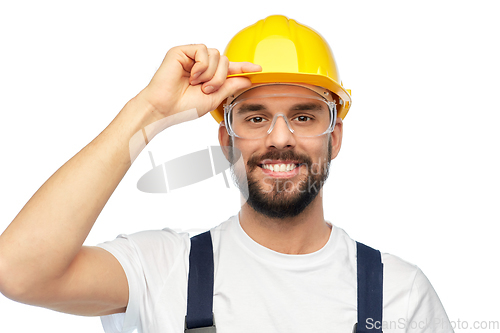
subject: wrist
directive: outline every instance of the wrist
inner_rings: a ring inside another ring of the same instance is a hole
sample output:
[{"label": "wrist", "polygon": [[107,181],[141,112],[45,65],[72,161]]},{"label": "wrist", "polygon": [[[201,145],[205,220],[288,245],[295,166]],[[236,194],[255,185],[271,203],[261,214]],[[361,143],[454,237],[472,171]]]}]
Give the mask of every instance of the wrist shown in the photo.
[{"label": "wrist", "polygon": [[155,122],[155,110],[152,105],[138,95],[128,101],[107,129],[114,133],[118,134],[119,141],[120,141],[129,149],[130,162],[133,162],[139,154],[152,139],[154,136],[151,132],[148,136],[145,131],[145,129],[150,124]]},{"label": "wrist", "polygon": [[175,110],[158,109],[153,102],[152,104],[149,98],[147,98],[147,90],[145,89],[136,96],[130,102],[138,105],[142,115],[143,123],[142,129],[147,137],[148,142],[152,140],[157,134],[169,127],[180,123],[190,121],[200,117],[196,108],[189,109],[181,111]]},{"label": "wrist", "polygon": [[121,112],[125,113],[129,117],[133,117],[135,123],[138,129],[144,128],[153,123],[157,121],[163,117],[159,111],[143,96],[141,92],[130,100],[127,103]]},{"label": "wrist", "polygon": [[129,101],[122,110],[117,118],[121,118],[120,123],[132,130],[128,133],[130,156],[132,162],[146,145],[158,134],[169,127],[181,123],[199,118],[196,108],[168,115],[158,111],[141,93]]}]

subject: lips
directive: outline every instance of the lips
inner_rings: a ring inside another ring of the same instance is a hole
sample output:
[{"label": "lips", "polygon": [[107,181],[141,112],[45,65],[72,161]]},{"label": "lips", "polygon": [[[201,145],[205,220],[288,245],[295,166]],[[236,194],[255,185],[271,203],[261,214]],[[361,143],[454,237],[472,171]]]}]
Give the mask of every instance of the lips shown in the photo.
[{"label": "lips", "polygon": [[258,164],[259,168],[260,167],[264,174],[274,178],[289,178],[293,177],[299,173],[299,169],[302,164],[297,161],[293,161],[287,160],[289,161],[279,160],[265,160]]},{"label": "lips", "polygon": [[294,163],[286,163],[288,164],[282,163],[277,163],[271,164],[263,164],[260,166],[264,169],[265,169],[276,172],[287,172],[292,170],[296,168],[298,165]]},{"label": "lips", "polygon": [[298,174],[301,166],[307,167],[310,162],[310,157],[304,154],[299,154],[291,150],[284,151],[270,151],[260,156],[252,156],[247,163],[248,167],[248,172],[251,173],[255,168],[259,168],[265,174],[274,178],[285,177],[292,177]]}]

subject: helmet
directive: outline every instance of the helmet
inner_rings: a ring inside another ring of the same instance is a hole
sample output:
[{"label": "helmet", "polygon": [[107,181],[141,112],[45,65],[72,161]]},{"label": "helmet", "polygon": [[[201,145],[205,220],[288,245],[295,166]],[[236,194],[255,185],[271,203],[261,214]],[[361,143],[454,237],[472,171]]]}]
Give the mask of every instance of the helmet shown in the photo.
[{"label": "helmet", "polygon": [[[235,74],[228,77],[242,76],[249,78],[253,84],[292,83],[300,83],[322,87],[327,89],[339,97],[337,107],[338,117],[344,118],[351,105],[350,91],[343,88],[333,54],[326,40],[318,33],[312,29],[282,15],[272,15],[242,30],[233,37],[225,49],[224,53],[231,62],[251,62],[262,66],[262,72]],[[224,119],[223,102],[217,109],[211,112],[216,121],[220,122]]]}]

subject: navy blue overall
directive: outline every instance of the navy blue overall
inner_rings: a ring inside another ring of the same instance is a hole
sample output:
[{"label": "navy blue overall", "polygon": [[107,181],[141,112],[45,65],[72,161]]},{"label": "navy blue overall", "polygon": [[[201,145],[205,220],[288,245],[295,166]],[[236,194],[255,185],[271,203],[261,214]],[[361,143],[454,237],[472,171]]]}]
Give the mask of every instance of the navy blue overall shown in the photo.
[{"label": "navy blue overall", "polygon": [[[187,309],[185,333],[216,333],[216,328],[214,323],[213,308],[214,268],[212,241],[210,231],[191,237],[191,249],[189,257],[189,265]],[[382,298],[383,266],[380,252],[361,243],[357,242],[357,322],[353,329],[353,333],[381,333],[382,313]],[[367,322],[368,318],[372,320]]]}]

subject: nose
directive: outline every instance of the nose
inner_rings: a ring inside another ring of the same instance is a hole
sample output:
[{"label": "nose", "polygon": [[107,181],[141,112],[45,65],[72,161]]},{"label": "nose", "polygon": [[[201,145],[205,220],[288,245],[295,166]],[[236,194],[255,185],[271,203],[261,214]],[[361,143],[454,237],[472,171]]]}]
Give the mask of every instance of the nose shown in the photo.
[{"label": "nose", "polygon": [[293,148],[296,144],[295,137],[288,126],[283,115],[280,116],[277,116],[274,124],[271,128],[271,132],[267,135],[266,139],[266,143],[267,147],[274,147],[278,149]]}]

